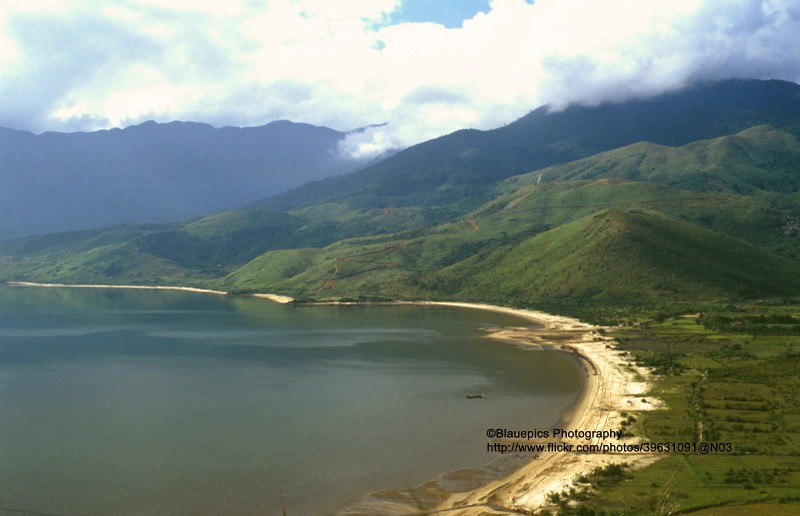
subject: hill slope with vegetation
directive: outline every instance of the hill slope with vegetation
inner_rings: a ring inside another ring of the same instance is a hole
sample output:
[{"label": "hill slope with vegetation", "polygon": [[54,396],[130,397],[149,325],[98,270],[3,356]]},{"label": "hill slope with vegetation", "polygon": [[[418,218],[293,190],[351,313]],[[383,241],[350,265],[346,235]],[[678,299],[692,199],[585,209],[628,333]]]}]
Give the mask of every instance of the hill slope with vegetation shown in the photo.
[{"label": "hill slope with vegetation", "polygon": [[800,148],[797,136],[767,125],[760,125],[731,136],[695,142],[679,147],[671,147],[642,142],[567,164],[554,166],[540,171],[542,179],[547,182],[558,180],[614,178],[635,181],[648,181],[695,191],[753,195],[765,193],[789,194],[800,191],[800,175],[797,170],[797,165],[800,161]]},{"label": "hill slope with vegetation", "polygon": [[506,178],[560,163],[564,163],[641,141],[670,146],[681,146],[695,141],[734,134],[764,123],[800,136],[800,85],[781,81],[729,80],[715,83],[695,85],[685,89],[651,98],[589,107],[571,106],[562,111],[551,111],[546,105],[503,127],[488,131],[462,130],[412,147],[356,173],[315,182],[266,200],[260,204],[279,210],[288,210],[319,203],[344,202],[356,209],[447,206],[461,214],[486,200],[483,194],[487,186]]},{"label": "hill slope with vegetation", "polygon": [[552,229],[514,244],[505,245],[481,253],[436,272],[426,279],[425,286],[432,292],[445,292],[456,298],[474,301],[484,300],[511,306],[539,306],[579,300],[583,303],[618,304],[653,303],[661,299],[700,300],[747,298],[762,296],[789,296],[800,292],[800,262],[781,257],[740,241],[657,212],[607,210]]},{"label": "hill slope with vegetation", "polygon": [[[188,283],[239,292],[276,292],[304,299],[458,298],[530,306],[557,302],[563,306],[585,300],[607,303],[675,299],[791,295],[800,249],[800,145],[792,115],[800,104],[800,86],[778,81],[726,81],[644,101],[567,109],[559,114],[539,110],[506,127],[487,132],[463,131],[414,147],[365,170],[307,186],[250,207],[170,225],[128,226],[0,242],[0,279],[7,280],[76,283]],[[619,142],[625,145],[565,163],[551,164],[568,156],[580,156]],[[704,139],[697,137],[735,128],[748,121],[756,124],[733,134]],[[549,166],[507,178],[535,162]],[[771,270],[748,267],[747,263],[770,264]],[[649,136],[663,143],[636,140],[635,135]],[[635,296],[630,289],[636,281],[642,290]]]}]

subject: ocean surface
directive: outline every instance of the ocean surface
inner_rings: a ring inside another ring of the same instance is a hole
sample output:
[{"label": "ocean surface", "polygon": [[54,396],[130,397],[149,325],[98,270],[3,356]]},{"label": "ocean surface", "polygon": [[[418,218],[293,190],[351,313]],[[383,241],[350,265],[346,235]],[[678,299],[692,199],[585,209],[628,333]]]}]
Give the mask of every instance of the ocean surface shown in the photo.
[{"label": "ocean surface", "polygon": [[[485,466],[500,455],[486,450],[488,428],[547,429],[556,424],[563,410],[576,400],[583,387],[583,372],[574,358],[561,353],[525,348],[485,338],[488,329],[532,324],[510,316],[476,310],[410,306],[284,306],[266,300],[170,291],[0,287],[0,514],[283,514],[331,514],[374,491],[409,488],[441,477],[445,472]],[[484,399],[466,399],[472,393],[483,393]]]}]

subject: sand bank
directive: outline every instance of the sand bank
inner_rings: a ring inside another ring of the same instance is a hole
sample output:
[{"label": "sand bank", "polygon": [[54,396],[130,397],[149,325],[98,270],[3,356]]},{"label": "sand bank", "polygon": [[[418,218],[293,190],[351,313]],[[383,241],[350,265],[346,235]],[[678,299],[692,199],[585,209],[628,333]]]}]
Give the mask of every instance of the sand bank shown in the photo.
[{"label": "sand bank", "polygon": [[[212,294],[219,295],[229,295],[229,292],[217,290],[189,287],[161,285],[123,285],[101,284],[71,284],[49,283],[40,283],[16,281],[6,283],[11,286],[36,287],[54,287],[77,288],[97,288],[120,289],[162,290],[170,290]],[[249,297],[264,298],[282,304],[290,303],[295,300],[288,296],[272,294],[264,294],[258,293],[248,295]]]},{"label": "sand bank", "polygon": [[227,292],[215,290],[190,287],[151,285],[122,285],[100,284],[71,284],[49,283],[40,283],[16,281],[11,281],[6,284],[12,286],[35,287],[54,287],[77,288],[97,288],[120,289],[160,290],[172,290],[221,295],[227,295]]},{"label": "sand bank", "polygon": [[277,303],[286,304],[296,301],[292,297],[288,296],[273,294],[255,293],[257,294],[249,294],[250,297],[253,297],[267,299]]}]

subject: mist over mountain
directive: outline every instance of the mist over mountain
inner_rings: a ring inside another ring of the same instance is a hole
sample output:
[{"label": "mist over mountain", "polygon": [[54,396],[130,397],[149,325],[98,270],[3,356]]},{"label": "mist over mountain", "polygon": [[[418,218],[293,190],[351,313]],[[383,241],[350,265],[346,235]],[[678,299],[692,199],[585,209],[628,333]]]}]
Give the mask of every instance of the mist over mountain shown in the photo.
[{"label": "mist over mountain", "polygon": [[44,133],[39,135],[0,127],[0,240],[30,235],[100,227],[123,223],[167,223],[235,208],[311,181],[355,170],[366,163],[338,153],[338,147],[348,133],[328,128],[277,120],[264,126],[245,128],[214,128],[210,125],[188,122],[157,123],[149,122],[127,128],[84,133]]},{"label": "mist over mountain", "polygon": [[[68,283],[191,284],[233,292],[279,292],[301,299],[483,299],[506,305],[580,307],[589,298],[607,303],[665,299],[686,300],[706,296],[734,299],[796,292],[800,253],[800,86],[789,82],[732,80],[700,85],[666,95],[623,103],[571,107],[561,111],[535,110],[522,119],[492,131],[465,130],[420,144],[352,173],[313,182],[246,207],[169,225],[124,226],[19,239],[0,243],[0,280]],[[26,133],[7,132],[6,141],[31,139]],[[598,270],[595,261],[607,249],[607,259]],[[770,274],[747,264],[764,264]],[[193,154],[189,164],[202,165]],[[125,130],[136,134],[147,126]],[[165,162],[180,165],[179,156]]]},{"label": "mist over mountain", "polygon": [[673,146],[736,133],[759,124],[768,124],[800,135],[800,85],[791,82],[731,79],[719,82],[699,83],[678,91],[647,98],[593,106],[573,105],[557,112],[544,106],[505,126],[489,131],[466,129],[413,146],[358,172],[309,184],[258,204],[280,210],[293,209],[316,203],[343,200],[359,208],[392,208],[400,206],[435,206],[452,205],[457,211],[471,208],[464,200],[469,197],[479,200],[487,185],[508,177],[590,156],[600,152],[642,141]]}]

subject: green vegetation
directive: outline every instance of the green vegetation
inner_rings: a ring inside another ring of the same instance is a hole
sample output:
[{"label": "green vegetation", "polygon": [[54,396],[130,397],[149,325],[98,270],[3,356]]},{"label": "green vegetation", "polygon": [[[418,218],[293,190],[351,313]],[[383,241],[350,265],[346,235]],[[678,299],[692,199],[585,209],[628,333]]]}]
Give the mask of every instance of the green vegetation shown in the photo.
[{"label": "green vegetation", "polygon": [[291,215],[264,209],[247,210],[226,212],[195,220],[177,227],[149,233],[140,236],[133,241],[142,252],[169,260],[181,266],[213,274],[214,270],[250,260],[270,249],[279,249],[291,245],[291,235],[303,225],[303,221]]},{"label": "green vegetation", "polygon": [[355,209],[364,210],[397,207],[447,207],[462,214],[475,208],[486,199],[480,197],[488,186],[507,178],[560,163],[565,163],[642,141],[673,146],[734,134],[758,125],[768,124],[796,135],[800,134],[800,98],[797,84],[778,81],[729,80],[713,84],[700,85],[651,99],[592,107],[572,106],[562,111],[552,112],[545,106],[512,123],[490,131],[462,130],[412,147],[357,173],[310,184],[265,201],[263,205],[280,210],[293,210],[303,206],[327,203],[345,203]]},{"label": "green vegetation", "polygon": [[[270,291],[305,299],[449,298],[538,307],[586,317],[587,299],[604,306],[709,299],[735,300],[795,293],[800,242],[800,193],[791,193],[796,187],[789,164],[800,154],[800,143],[794,135],[761,125],[737,135],[697,142],[676,149],[641,143],[564,165],[500,181],[479,195],[463,193],[461,210],[448,207],[353,208],[364,200],[356,195],[334,202],[304,206],[287,213],[262,207],[226,212],[171,226],[136,226],[24,239],[0,244],[0,279],[11,280],[106,283],[188,283],[240,292]],[[782,191],[770,192],[762,176],[772,174],[781,178]]]},{"label": "green vegetation", "polygon": [[757,126],[735,135],[704,141],[699,141],[680,147],[669,147],[646,143],[638,143],[567,164],[554,166],[540,171],[544,181],[575,179],[623,179],[631,181],[648,181],[698,192],[716,192],[738,195],[742,194],[791,193],[800,190],[800,177],[797,173],[797,163],[800,158],[797,136],[768,126]]},{"label": "green vegetation", "polygon": [[528,306],[579,300],[607,304],[653,303],[661,299],[704,300],[720,297],[746,298],[761,294],[788,295],[800,291],[800,264],[688,223],[656,213],[605,211],[540,234],[513,245],[502,246],[487,253],[479,254],[434,274],[428,284],[432,290],[451,293],[456,297],[470,300],[487,299],[516,306]]},{"label": "green vegetation", "polygon": [[[800,409],[796,402],[800,393],[800,338],[795,327],[800,310],[800,304],[760,303],[736,305],[699,305],[700,312],[664,318],[659,322],[642,313],[635,326],[619,327],[611,332],[619,348],[641,364],[657,366],[658,381],[650,394],[666,401],[667,409],[637,414],[629,429],[653,442],[696,443],[731,443],[731,452],[672,452],[646,468],[624,470],[625,480],[601,486],[579,479],[579,485],[590,486],[587,490],[559,494],[560,514],[666,514],[670,513],[725,514],[791,514],[800,512]],[[755,336],[748,330],[759,326],[759,333]]]},{"label": "green vegetation", "polygon": [[580,489],[551,495],[557,511],[567,514],[638,514],[700,511],[701,515],[741,509],[743,514],[800,512],[800,337],[800,132],[797,84],[730,81],[721,86],[629,104],[570,109],[552,115],[541,109],[497,131],[462,131],[413,147],[360,172],[317,182],[251,207],[167,226],[128,226],[0,242],[0,280],[76,283],[172,284],[208,287],[239,293],[270,292],[307,300],[453,299],[541,309],[615,327],[610,333],[631,360],[653,369],[660,379],[651,395],[666,401],[667,410],[629,415],[623,428],[652,441],[680,443],[731,442],[732,452],[704,454],[675,452],[641,470],[598,470],[587,476]]}]

